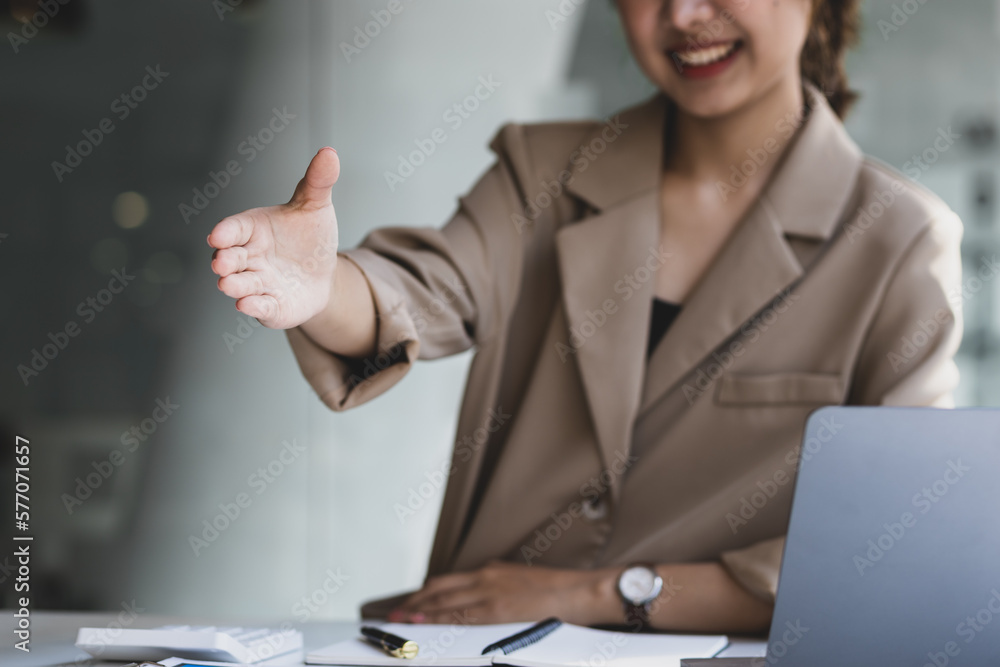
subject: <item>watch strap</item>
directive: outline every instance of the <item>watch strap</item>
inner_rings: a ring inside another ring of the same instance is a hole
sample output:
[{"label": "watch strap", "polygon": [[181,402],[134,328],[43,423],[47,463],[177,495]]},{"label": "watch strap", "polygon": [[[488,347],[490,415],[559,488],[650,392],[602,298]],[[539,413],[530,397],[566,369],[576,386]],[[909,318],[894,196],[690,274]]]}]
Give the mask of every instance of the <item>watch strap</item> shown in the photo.
[{"label": "watch strap", "polygon": [[626,625],[634,632],[639,632],[647,630],[650,626],[649,615],[650,604],[648,602],[640,605],[633,604],[629,602],[624,602],[624,613]]},{"label": "watch strap", "polygon": [[638,567],[649,569],[659,581],[659,576],[656,572],[655,567],[652,563],[638,562],[627,566],[619,576],[618,592],[623,604],[625,624],[634,632],[641,632],[647,630],[651,627],[649,616],[651,609],[651,604],[659,594],[662,588],[662,582],[658,581],[651,598],[642,602],[637,603],[625,596],[621,588],[621,581],[627,571],[633,568]]}]

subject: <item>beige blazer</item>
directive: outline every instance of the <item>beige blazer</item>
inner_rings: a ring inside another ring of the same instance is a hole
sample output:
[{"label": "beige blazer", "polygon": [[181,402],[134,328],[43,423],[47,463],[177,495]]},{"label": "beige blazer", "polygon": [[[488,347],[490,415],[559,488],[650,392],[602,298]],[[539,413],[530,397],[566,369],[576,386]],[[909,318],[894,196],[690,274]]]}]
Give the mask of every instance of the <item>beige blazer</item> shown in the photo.
[{"label": "beige blazer", "polygon": [[[811,410],[828,404],[949,406],[959,375],[952,359],[961,338],[961,222],[938,198],[885,165],[863,155],[817,89],[805,85],[810,110],[763,192],[692,292],[647,364],[646,355],[656,268],[669,259],[659,246],[659,193],[662,135],[670,100],[660,93],[606,121],[505,124],[489,143],[497,161],[465,196],[444,228],[382,227],[342,254],[360,267],[369,282],[378,313],[378,357],[354,361],[327,353],[296,328],[287,333],[303,373],[329,408],[339,411],[367,402],[399,383],[416,359],[432,359],[475,348],[459,419],[454,456],[428,570],[429,575],[476,568],[493,558],[570,568],[719,560],[752,594],[773,601],[804,423]],[[795,131],[795,118],[776,122],[775,133]],[[748,158],[768,159],[767,145],[751,148]],[[826,440],[835,439],[838,427],[831,422]]]}]

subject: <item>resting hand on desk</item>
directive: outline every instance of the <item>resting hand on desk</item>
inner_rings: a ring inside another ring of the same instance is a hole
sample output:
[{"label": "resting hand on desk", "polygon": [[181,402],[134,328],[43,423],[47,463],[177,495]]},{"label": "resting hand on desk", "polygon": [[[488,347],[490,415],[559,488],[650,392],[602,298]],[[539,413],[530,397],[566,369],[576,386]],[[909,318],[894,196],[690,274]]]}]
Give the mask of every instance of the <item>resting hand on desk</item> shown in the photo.
[{"label": "resting hand on desk", "polygon": [[[551,615],[577,625],[625,624],[624,608],[617,591],[617,578],[623,568],[617,567],[588,570],[560,569],[497,561],[492,561],[478,570],[431,577],[421,590],[413,594],[388,616],[389,621],[423,623],[499,623],[540,620]],[[664,580],[663,592],[652,604],[649,616],[653,627],[680,632],[708,632],[749,633],[765,631],[770,623],[772,606],[756,598],[736,583],[719,563],[662,564],[656,569]]]}]

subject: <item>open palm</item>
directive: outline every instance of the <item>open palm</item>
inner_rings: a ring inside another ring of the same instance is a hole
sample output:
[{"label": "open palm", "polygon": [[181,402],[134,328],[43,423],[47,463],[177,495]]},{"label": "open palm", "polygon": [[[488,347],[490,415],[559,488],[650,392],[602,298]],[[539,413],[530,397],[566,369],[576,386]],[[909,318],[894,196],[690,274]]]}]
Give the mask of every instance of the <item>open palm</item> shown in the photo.
[{"label": "open palm", "polygon": [[223,293],[236,299],[236,308],[270,328],[285,329],[300,325],[322,311],[329,302],[337,256],[338,231],[336,217],[331,198],[331,188],[339,176],[339,158],[333,149],[323,148],[313,159],[289,202],[282,205],[251,209],[221,220],[208,236],[208,244],[217,249],[212,262],[212,270],[219,275],[218,286]]}]

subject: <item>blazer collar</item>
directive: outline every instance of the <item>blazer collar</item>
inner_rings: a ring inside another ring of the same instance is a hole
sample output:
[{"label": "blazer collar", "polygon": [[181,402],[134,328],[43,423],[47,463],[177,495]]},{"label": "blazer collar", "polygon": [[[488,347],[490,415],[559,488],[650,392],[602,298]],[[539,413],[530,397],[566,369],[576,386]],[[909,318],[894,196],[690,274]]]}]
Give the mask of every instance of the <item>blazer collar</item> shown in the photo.
[{"label": "blazer collar", "polygon": [[[590,204],[595,214],[564,226],[555,234],[563,303],[569,330],[563,356],[578,366],[605,466],[628,454],[634,420],[657,402],[663,395],[804,273],[786,237],[793,236],[823,242],[831,237],[852,193],[863,156],[819,91],[808,82],[803,85],[810,110],[759,197],[685,301],[680,314],[646,363],[646,350],[657,263],[664,259],[659,247],[660,215],[659,200],[664,122],[672,102],[661,92],[616,116],[622,132],[609,142],[608,124],[596,127],[582,142],[595,153],[581,172],[579,155],[566,168],[575,174],[566,189]],[[610,486],[614,498],[621,490],[617,475]]]},{"label": "blazer collar", "polygon": [[[819,90],[811,82],[803,81],[803,87],[810,112],[783,159],[783,165],[773,173],[763,195],[769,198],[784,232],[791,235],[820,239],[828,238],[836,224],[845,193],[855,180],[863,155]],[[659,187],[661,172],[664,123],[674,103],[661,91],[618,114],[606,124],[595,128],[580,144],[596,151],[604,144],[605,150],[586,161],[587,167],[566,184],[566,189],[589,203],[598,211],[605,210],[637,195]],[[616,140],[608,142],[608,124],[623,130]],[[580,158],[565,167],[571,172],[578,171]],[[819,188],[802,187],[805,182],[821,184]]]}]

